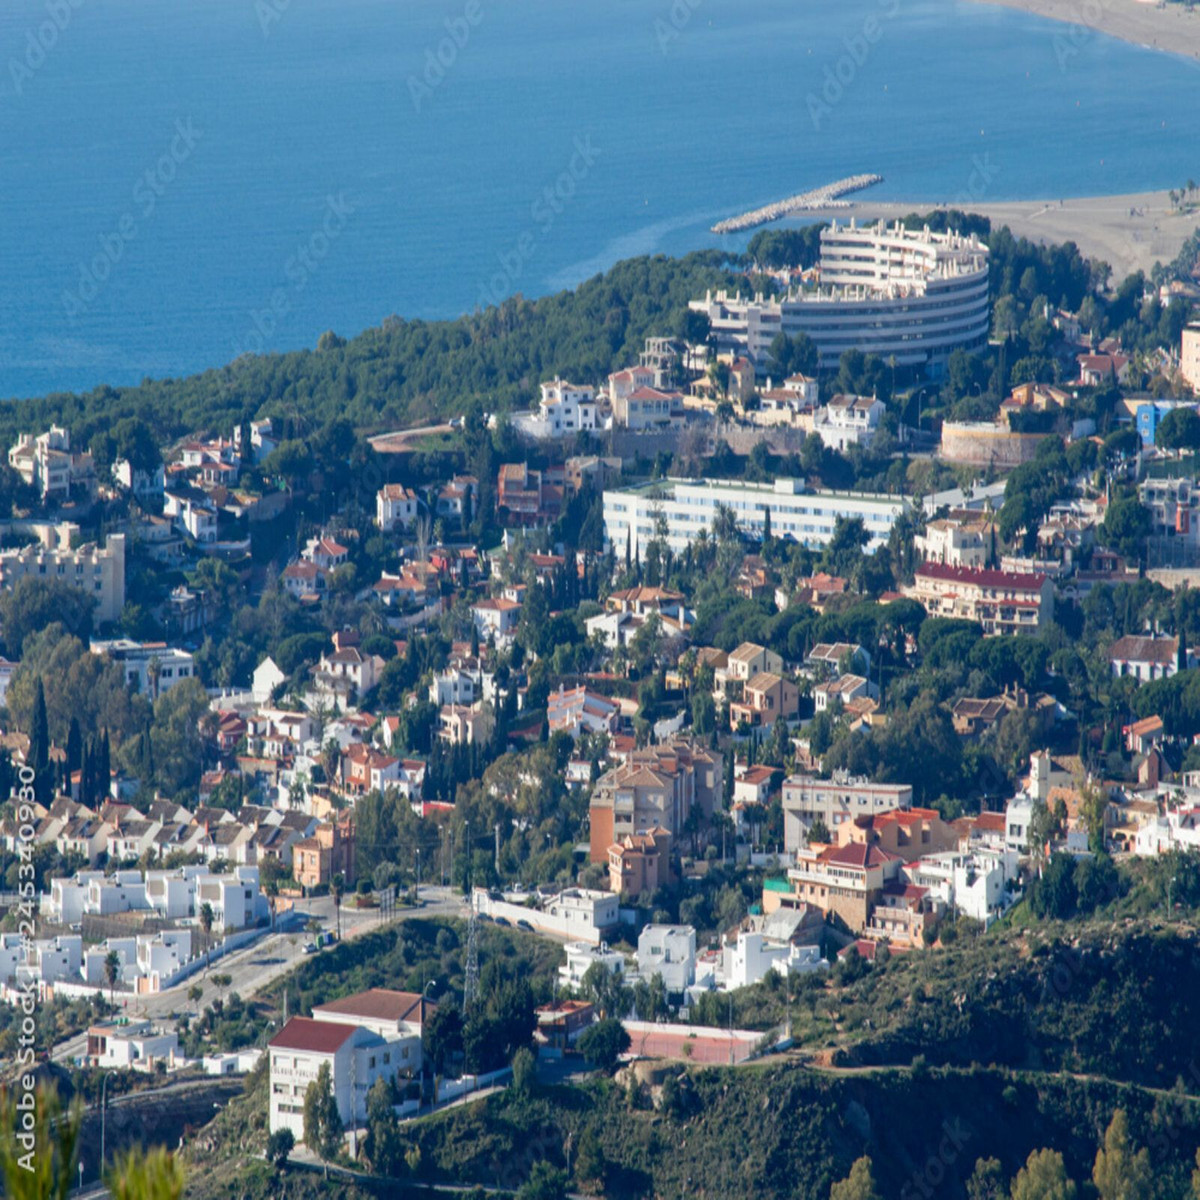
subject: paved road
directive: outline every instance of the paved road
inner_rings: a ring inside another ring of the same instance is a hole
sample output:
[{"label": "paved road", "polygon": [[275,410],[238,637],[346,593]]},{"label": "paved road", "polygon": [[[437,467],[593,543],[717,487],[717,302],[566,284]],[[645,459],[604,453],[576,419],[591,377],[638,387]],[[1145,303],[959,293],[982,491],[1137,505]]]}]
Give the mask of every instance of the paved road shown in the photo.
[{"label": "paved road", "polygon": [[[212,982],[212,974],[227,974],[232,978],[226,990],[248,999],[307,958],[302,948],[313,936],[303,929],[309,919],[316,918],[324,929],[333,930],[335,922],[333,903],[328,896],[300,902],[298,906],[303,920],[291,931],[273,933],[223,958],[215,960],[207,974],[202,970],[166,991],[148,996],[127,997],[122,1011],[131,1016],[164,1017],[174,1013],[195,1013],[196,1007],[187,997],[188,989],[197,984],[204,989],[201,1008],[215,996],[218,990]],[[467,908],[461,894],[447,888],[424,885],[421,890],[421,908],[399,909],[392,921],[398,922],[417,917],[467,916]],[[377,909],[359,910],[343,902],[341,914],[342,940],[347,940],[382,927]],[[82,1054],[86,1046],[86,1035],[80,1034],[55,1045],[51,1052],[53,1061],[64,1062]]]}]

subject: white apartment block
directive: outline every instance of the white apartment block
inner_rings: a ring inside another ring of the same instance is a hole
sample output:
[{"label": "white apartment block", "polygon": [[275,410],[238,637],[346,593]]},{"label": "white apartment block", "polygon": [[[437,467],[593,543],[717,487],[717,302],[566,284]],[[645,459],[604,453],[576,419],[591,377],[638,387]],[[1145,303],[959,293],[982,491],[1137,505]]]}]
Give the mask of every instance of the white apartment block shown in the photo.
[{"label": "white apartment block", "polygon": [[912,808],[912,786],[901,784],[875,783],[865,778],[839,773],[827,780],[805,775],[793,775],[784,780],[782,792],[785,851],[794,853],[805,845],[808,833],[815,822],[820,819],[835,839],[837,827],[845,822],[889,811]]},{"label": "white apartment block", "polygon": [[344,1126],[365,1122],[368,1092],[376,1080],[418,1076],[422,1067],[421,1034],[424,1022],[436,1009],[419,995],[383,989],[373,989],[317,1007],[311,1018],[293,1017],[269,1043],[270,1098],[269,1103],[269,1131],[290,1128],[298,1142],[303,1139],[303,1104],[309,1083],[315,1082],[323,1064],[329,1065],[333,1094]]},{"label": "white apartment block", "polygon": [[23,577],[53,579],[84,591],[96,600],[95,621],[101,624],[117,620],[125,603],[125,534],[109,533],[103,550],[91,542],[72,549],[69,540],[78,527],[64,523],[58,526],[40,526],[37,531],[43,541],[38,545],[0,550],[0,590],[10,590]]},{"label": "white apartment block", "polygon": [[1190,324],[1182,330],[1181,339],[1180,371],[1182,378],[1200,395],[1200,322]]},{"label": "white apartment block", "polygon": [[943,518],[928,521],[925,532],[914,537],[914,547],[924,561],[966,568],[979,569],[985,567],[992,550],[994,526],[990,520],[982,518],[966,522]]},{"label": "white apartment block", "polygon": [[652,925],[645,926],[639,935],[637,955],[639,977],[649,982],[655,975],[661,976],[667,992],[671,994],[681,994],[695,981],[696,965],[696,936],[694,928],[688,925]]},{"label": "white apartment block", "polygon": [[123,668],[127,687],[153,700],[166,693],[179,683],[196,675],[193,656],[186,651],[169,647],[164,643],[141,643],[125,638],[103,641],[92,640],[90,650],[117,663]]},{"label": "white apartment block", "polygon": [[778,334],[808,333],[818,347],[821,369],[836,369],[842,352],[854,348],[906,366],[920,365],[937,374],[954,348],[976,350],[985,346],[990,330],[987,247],[976,238],[879,224],[859,228],[853,218],[848,225],[834,222],[821,233],[820,283],[817,287],[797,290],[780,299],[759,296],[749,299],[721,292],[690,303],[690,308],[708,315],[720,351],[749,354],[761,371],[768,361],[770,344]]},{"label": "white apartment block", "polygon": [[415,525],[418,514],[418,496],[413,490],[400,484],[387,484],[376,493],[376,523],[382,532],[390,532],[396,528],[407,529]]},{"label": "white apartment block", "polygon": [[772,484],[740,481],[669,479],[626,489],[607,490],[602,494],[606,540],[619,556],[630,543],[630,549],[644,557],[648,543],[654,538],[658,517],[666,519],[668,544],[674,553],[682,553],[703,529],[710,537],[718,507],[731,509],[740,530],[751,539],[761,539],[768,510],[772,535],[814,547],[823,546],[831,539],[837,519],[860,517],[869,536],[868,553],[885,544],[896,520],[909,506],[904,497],[807,489],[802,481],[780,478]]},{"label": "white apartment block", "polygon": [[89,453],[71,453],[69,430],[53,425],[50,430],[39,435],[21,434],[8,453],[9,466],[21,477],[24,483],[35,489],[44,502],[55,502],[67,500],[72,484],[94,485],[94,469],[92,457]]}]

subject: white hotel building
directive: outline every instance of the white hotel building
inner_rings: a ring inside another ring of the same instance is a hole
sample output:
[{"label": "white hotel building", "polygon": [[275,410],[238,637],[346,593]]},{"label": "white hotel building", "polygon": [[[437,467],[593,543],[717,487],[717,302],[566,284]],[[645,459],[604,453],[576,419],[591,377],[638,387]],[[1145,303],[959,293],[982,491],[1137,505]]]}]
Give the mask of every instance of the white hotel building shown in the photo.
[{"label": "white hotel building", "polygon": [[938,375],[953,349],[981,350],[989,336],[988,249],[978,238],[878,224],[859,228],[853,219],[846,225],[832,224],[821,233],[819,280],[815,288],[791,292],[783,299],[745,298],[720,292],[690,303],[690,308],[708,315],[720,349],[748,354],[760,372],[765,370],[770,344],[779,333],[807,333],[819,347],[821,369],[835,369],[842,353],[851,348],[878,355],[902,366],[921,366]]},{"label": "white hotel building", "polygon": [[868,552],[886,543],[894,522],[909,507],[906,497],[806,489],[802,481],[780,477],[772,483],[734,481],[669,479],[626,489],[604,491],[603,508],[606,540],[618,555],[623,553],[632,527],[631,551],[644,555],[647,544],[654,536],[657,517],[666,518],[668,543],[672,551],[679,554],[703,529],[711,533],[718,505],[731,509],[742,532],[752,539],[762,539],[766,514],[769,510],[772,535],[816,547],[829,542],[838,518],[861,517],[869,537]]}]

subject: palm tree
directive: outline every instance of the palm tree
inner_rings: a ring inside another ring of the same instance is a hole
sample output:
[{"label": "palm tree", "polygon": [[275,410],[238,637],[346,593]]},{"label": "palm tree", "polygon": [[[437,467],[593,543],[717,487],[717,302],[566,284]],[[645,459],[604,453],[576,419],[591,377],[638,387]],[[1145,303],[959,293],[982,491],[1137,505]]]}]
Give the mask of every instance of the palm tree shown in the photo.
[{"label": "palm tree", "polygon": [[339,872],[333,876],[331,881],[330,892],[334,904],[337,939],[341,941],[340,928],[340,909],[345,887],[345,880],[343,874]]},{"label": "palm tree", "polygon": [[199,914],[199,922],[204,935],[206,964],[205,969],[206,975],[209,967],[209,949],[210,937],[214,922],[214,913],[210,903],[206,902],[201,907]]},{"label": "palm tree", "polygon": [[199,1015],[199,1002],[203,996],[203,989],[199,984],[190,986],[187,993],[187,999],[197,1006],[197,1015]]},{"label": "palm tree", "polygon": [[121,971],[121,960],[116,950],[110,950],[104,960],[104,972],[106,981],[109,987],[110,995],[110,1005],[113,1004],[115,985]]}]

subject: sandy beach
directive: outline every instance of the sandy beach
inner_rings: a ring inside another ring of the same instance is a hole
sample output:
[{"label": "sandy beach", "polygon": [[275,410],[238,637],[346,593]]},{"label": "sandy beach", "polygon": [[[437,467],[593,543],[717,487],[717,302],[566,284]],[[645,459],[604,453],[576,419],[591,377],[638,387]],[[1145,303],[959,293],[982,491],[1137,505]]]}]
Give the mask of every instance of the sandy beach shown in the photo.
[{"label": "sandy beach", "polygon": [[1154,3],[1141,0],[982,0],[987,3],[1001,5],[1066,23],[1077,28],[1064,34],[1067,47],[1079,44],[1090,29],[1133,43],[1200,59],[1200,11],[1189,11],[1180,3]]},{"label": "sandy beach", "polygon": [[[1181,213],[1172,210],[1166,191],[1132,195],[1048,200],[988,202],[963,206],[989,217],[995,228],[1007,224],[1015,234],[1043,243],[1074,241],[1085,255],[1109,262],[1118,280],[1139,269],[1149,272],[1156,261],[1168,262],[1175,258],[1187,237],[1200,225],[1200,212]],[[880,219],[893,220],[915,211],[926,212],[938,206],[921,201],[873,203],[867,197],[851,202],[849,208],[820,210],[803,213],[803,222],[854,218],[860,223]]]}]

